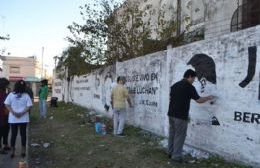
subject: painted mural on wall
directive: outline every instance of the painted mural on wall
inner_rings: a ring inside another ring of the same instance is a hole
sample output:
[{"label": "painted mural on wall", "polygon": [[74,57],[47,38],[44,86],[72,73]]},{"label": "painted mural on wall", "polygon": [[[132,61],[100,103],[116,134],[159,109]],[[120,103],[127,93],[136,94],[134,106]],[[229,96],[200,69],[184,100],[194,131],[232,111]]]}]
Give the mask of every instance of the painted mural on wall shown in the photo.
[{"label": "painted mural on wall", "polygon": [[92,74],[94,78],[93,98],[94,102],[95,100],[94,106],[100,111],[104,111],[106,116],[107,115],[112,116],[111,99],[111,95],[113,84],[116,83],[116,68],[115,65],[111,66],[97,70],[94,72]]},{"label": "painted mural on wall", "polygon": [[[191,68],[197,71],[198,79],[194,84],[201,96],[212,95],[218,96],[214,102],[210,102],[205,104],[198,104],[193,101],[191,105],[191,113],[190,111],[191,120],[188,133],[187,143],[208,151],[220,154],[226,157],[239,158],[244,161],[249,160],[254,164],[259,164],[260,154],[256,156],[251,155],[256,149],[260,151],[260,137],[256,130],[260,128],[259,121],[260,121],[259,82],[260,75],[256,75],[260,70],[260,62],[258,58],[259,53],[257,49],[260,45],[260,41],[256,36],[254,31],[247,31],[231,36],[224,36],[218,39],[200,42],[174,49],[170,60],[170,73],[169,80],[171,85],[181,79],[183,74],[186,69]],[[251,149],[248,145],[252,146]]]},{"label": "painted mural on wall", "polygon": [[255,46],[251,47],[249,47],[248,50],[248,66],[247,75],[244,80],[240,83],[239,82],[239,86],[243,88],[247,86],[252,80],[255,75],[256,67],[257,51],[257,47]]},{"label": "painted mural on wall", "polygon": [[126,86],[129,91],[130,96],[134,106],[133,108],[129,109],[128,114],[128,121],[131,123],[154,132],[164,132],[164,128],[165,122],[158,123],[158,121],[164,121],[165,115],[162,110],[162,101],[161,97],[166,95],[162,95],[162,89],[164,85],[163,80],[165,77],[166,73],[165,69],[166,65],[166,52],[164,51],[147,56],[143,58],[139,58],[120,63],[117,66],[117,71],[118,75],[126,76]]},{"label": "painted mural on wall", "polygon": [[[209,102],[205,104],[198,104],[192,101],[191,105],[190,114],[191,120],[189,126],[186,143],[197,148],[221,155],[223,157],[237,160],[254,165],[260,166],[260,136],[259,132],[260,126],[260,59],[258,59],[260,54],[260,25],[259,27],[250,29],[208,40],[196,42],[188,45],[159,52],[142,57],[118,63],[116,67],[109,67],[98,70],[85,76],[74,77],[73,81],[70,86],[73,90],[72,96],[75,103],[91,108],[104,114],[111,114],[110,99],[111,89],[117,75],[122,75],[127,77],[127,81],[126,85],[130,93],[132,102],[134,102],[134,107],[127,110],[128,114],[127,118],[130,124],[149,130],[160,135],[167,135],[168,129],[168,122],[167,113],[169,102],[169,89],[172,84],[182,79],[184,72],[188,69],[194,69],[198,75],[198,80],[194,82],[194,85],[201,96],[214,95],[218,97],[213,102]],[[56,88],[60,87],[60,82],[55,80],[57,84]],[[64,90],[65,95],[69,94]]]},{"label": "painted mural on wall", "polygon": [[92,92],[92,76],[90,75],[84,75],[80,76],[75,76],[72,78],[71,79],[69,89],[69,95],[70,101],[71,101],[84,106],[85,105],[89,106],[93,103],[91,102],[92,100],[91,94]]},{"label": "painted mural on wall", "polygon": [[201,92],[203,93],[206,85],[206,81],[208,81],[214,84],[216,84],[216,72],[215,63],[213,59],[209,56],[205,54],[195,54],[188,62],[187,64],[192,66],[195,70],[198,78],[201,84]]},{"label": "painted mural on wall", "polygon": [[111,106],[111,94],[113,86],[116,82],[116,75],[115,70],[116,72],[115,66],[111,66],[104,71],[102,75],[102,93],[101,100],[104,108],[107,112],[112,110]]},{"label": "painted mural on wall", "polygon": [[60,101],[64,100],[62,95],[63,93],[63,81],[59,79],[56,79],[53,84],[52,91],[52,97],[57,97],[58,99],[58,101]]},{"label": "painted mural on wall", "polygon": [[[188,61],[187,65],[191,65],[195,70],[197,75],[197,77],[201,85],[200,92],[203,93],[204,93],[206,87],[208,82],[212,82],[210,83],[215,84],[217,83],[216,78],[216,68],[214,60],[209,56],[205,54],[196,54]],[[211,118],[211,124],[214,125],[220,125],[220,124],[216,116],[213,115]],[[209,102],[213,105],[214,103],[214,101]],[[199,124],[201,123],[196,123]]]}]

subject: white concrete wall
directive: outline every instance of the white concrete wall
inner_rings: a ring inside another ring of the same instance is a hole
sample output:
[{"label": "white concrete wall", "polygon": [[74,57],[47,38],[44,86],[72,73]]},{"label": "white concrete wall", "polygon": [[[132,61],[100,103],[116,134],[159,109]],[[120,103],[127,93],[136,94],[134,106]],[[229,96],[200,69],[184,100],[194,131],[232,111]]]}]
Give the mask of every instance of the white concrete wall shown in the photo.
[{"label": "white concrete wall", "polygon": [[52,97],[57,97],[58,99],[58,101],[65,101],[65,97],[66,91],[65,93],[66,88],[65,90],[67,84],[66,79],[59,79],[59,76],[58,78],[60,71],[58,74],[54,69],[53,74],[52,90]]},{"label": "white concrete wall", "polygon": [[[105,68],[99,69],[89,74],[78,76],[71,77],[69,81],[66,80],[54,79],[53,86],[53,97],[58,97],[58,101],[72,102],[79,105],[92,109],[92,108],[97,111],[107,116],[112,117],[111,100],[111,95],[112,87],[116,81],[116,66],[110,66]],[[105,105],[109,106],[109,110],[107,112],[105,109]]]},{"label": "white concrete wall", "polygon": [[238,6],[237,3],[237,1],[231,0],[210,0],[212,1],[206,3],[207,5],[207,13],[205,17],[206,21],[205,26],[205,39],[215,37],[225,34],[230,33],[231,21],[233,15]]},{"label": "white concrete wall", "polygon": [[[92,108],[100,112],[104,115],[112,117],[111,100],[111,94],[113,83],[117,82],[116,81],[116,67],[114,66],[109,66],[109,67],[102,69],[100,69],[96,71],[91,74],[93,77],[92,84],[92,100],[93,98]],[[106,111],[104,107],[106,105],[110,106],[109,107],[109,111]]]},{"label": "white concrete wall", "polygon": [[[230,33],[231,21],[233,15],[238,6],[237,0],[181,0],[181,32],[191,32],[200,29],[204,29],[205,39],[208,39],[222,35]],[[143,19],[144,23],[150,22],[150,27],[152,31],[151,36],[152,40],[158,38],[158,33],[162,28],[162,26],[158,25],[158,21],[159,11],[164,15],[164,21],[177,21],[177,0],[149,0],[145,1],[129,0],[129,2],[135,3],[139,2],[139,9],[145,11],[146,5],[151,5],[151,10],[150,8],[151,15],[146,15]],[[241,5],[242,1],[238,1],[241,3],[238,5]]]},{"label": "white concrete wall", "polygon": [[153,132],[158,133],[162,135],[166,135],[165,123],[166,119],[166,115],[165,111],[164,102],[165,97],[168,97],[168,94],[163,94],[163,89],[166,83],[166,77],[167,73],[166,68],[166,63],[167,55],[166,51],[162,51],[142,57],[123,62],[117,64],[117,74],[119,75],[126,76],[127,80],[126,85],[129,91],[131,99],[134,105],[133,108],[128,109],[128,121],[134,125]]},{"label": "white concrete wall", "polygon": [[92,104],[93,101],[92,96],[92,89],[91,91],[92,85],[92,79],[93,79],[92,75],[83,75],[81,76],[75,76],[71,81],[69,90],[70,89],[69,95],[71,103],[72,102],[74,102],[80,105],[85,106],[90,108]]},{"label": "white concrete wall", "polygon": [[52,93],[52,97],[57,97],[58,99],[58,101],[62,101],[63,100],[62,96],[63,90],[64,92],[63,85],[63,80],[57,79],[56,78],[53,82]]},{"label": "white concrete wall", "polygon": [[[198,80],[194,84],[201,95],[207,95],[212,94],[218,96],[217,100],[212,105],[209,103],[199,105],[192,101],[190,113],[191,121],[189,125],[188,135],[186,143],[200,149],[206,150],[210,152],[219,154],[230,159],[242,161],[260,166],[260,136],[259,132],[260,126],[260,101],[258,97],[260,91],[259,84],[260,62],[260,41],[259,37],[260,33],[260,27],[258,27],[228,35],[222,36],[218,38],[208,40],[195,43],[185,46],[173,49],[170,56],[169,81],[171,85],[179,80],[182,76],[185,69],[191,68],[202,73],[204,77],[210,78],[214,76],[214,70],[216,73],[216,85],[205,79],[203,88]],[[255,75],[248,85],[243,88],[238,85],[243,81],[247,75],[249,58],[248,47],[257,47],[257,58]],[[215,64],[215,68],[212,66],[207,66],[207,60],[198,63],[201,65],[192,66],[187,64],[192,57],[197,54],[206,54],[214,60]],[[218,119],[220,126],[215,126],[210,123],[214,116]],[[203,71],[203,65],[205,69]]]},{"label": "white concrete wall", "polygon": [[[181,0],[181,32],[191,32],[200,29],[204,29],[205,34],[205,38],[210,38],[230,33],[230,29],[231,21],[233,15],[238,6],[237,1],[235,0]],[[134,3],[138,3],[139,9],[146,12],[151,13],[143,17],[144,23],[150,22],[151,34],[151,38],[154,39],[158,38],[159,36],[158,32],[161,32],[162,26],[158,24],[158,16],[161,20],[162,18],[166,21],[177,21],[177,0],[144,0],[140,1],[134,0],[128,0],[129,2]],[[145,10],[145,8],[151,4],[150,10]],[[159,17],[160,13],[165,17]],[[241,6],[241,0],[240,3]]]},{"label": "white concrete wall", "polygon": [[[98,70],[88,75],[74,78],[71,82],[69,88],[73,88],[70,95],[74,103],[94,109],[105,115],[111,116],[111,110],[107,112],[104,109],[104,104],[109,102],[109,98],[111,90],[111,84],[115,79],[117,75],[123,75],[127,76],[127,81],[126,85],[131,93],[131,99],[134,103],[134,108],[128,108],[128,122],[134,125],[153,132],[159,135],[167,136],[168,132],[168,122],[167,115],[169,100],[169,89],[171,85],[181,79],[185,70],[189,68],[195,69],[200,78],[194,84],[201,96],[212,94],[218,97],[213,104],[208,103],[199,105],[192,101],[190,112],[191,121],[189,125],[188,133],[186,143],[194,147],[214,153],[218,154],[230,160],[236,160],[253,165],[260,166],[260,136],[259,132],[260,128],[260,102],[259,98],[260,86],[260,26],[230,34],[194,43],[177,48],[170,48],[166,51],[159,52],[142,57],[123,62],[117,63],[116,67],[110,67]],[[254,59],[256,57],[254,74],[254,66],[248,71],[249,60],[254,65]],[[212,118],[216,118],[220,125],[212,125]],[[90,86],[90,90],[81,90],[75,88],[86,88]],[[243,80],[246,84],[242,87],[239,85]],[[248,73],[252,75],[252,80],[250,77],[246,78]],[[65,97],[69,94],[65,91]],[[186,64],[191,61],[191,65]],[[254,52],[256,49],[256,56]]]}]

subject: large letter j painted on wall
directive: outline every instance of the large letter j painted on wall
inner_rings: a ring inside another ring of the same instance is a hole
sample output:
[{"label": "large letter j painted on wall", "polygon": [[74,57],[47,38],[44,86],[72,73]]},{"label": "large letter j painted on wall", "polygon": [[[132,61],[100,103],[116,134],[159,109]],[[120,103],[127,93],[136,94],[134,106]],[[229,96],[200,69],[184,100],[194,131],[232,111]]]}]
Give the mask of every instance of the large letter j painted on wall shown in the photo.
[{"label": "large letter j painted on wall", "polygon": [[[248,47],[248,63],[249,61],[248,66],[247,75],[243,81],[239,83],[239,86],[243,88],[245,88],[252,80],[255,74],[256,68],[257,52],[257,47],[255,46],[251,46],[253,47]],[[260,81],[259,84],[259,91],[258,89],[259,93],[258,98],[260,101]]]},{"label": "large letter j painted on wall", "polygon": [[248,66],[247,75],[244,80],[240,83],[239,82],[239,86],[243,88],[247,86],[252,80],[255,74],[256,66],[256,50],[257,52],[256,46],[252,46],[254,47],[249,47],[248,50],[248,58],[249,62]]}]

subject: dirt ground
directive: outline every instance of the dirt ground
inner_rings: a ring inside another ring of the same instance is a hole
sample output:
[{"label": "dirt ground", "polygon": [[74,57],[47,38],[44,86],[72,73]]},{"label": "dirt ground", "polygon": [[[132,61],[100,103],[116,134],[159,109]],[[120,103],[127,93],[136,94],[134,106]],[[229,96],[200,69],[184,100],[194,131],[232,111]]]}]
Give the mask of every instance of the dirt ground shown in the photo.
[{"label": "dirt ground", "polygon": [[[102,119],[107,125],[108,135],[98,135],[95,133],[94,122],[94,117],[89,113],[87,109],[75,105],[69,104],[59,103],[57,108],[48,108],[48,117],[44,120],[40,120],[38,115],[37,106],[35,106],[31,116],[31,122],[29,138],[30,139],[29,146],[29,160],[30,168],[180,168],[184,167],[195,168],[207,168],[211,167],[230,168],[242,168],[243,166],[225,162],[221,159],[216,157],[205,160],[195,160],[191,163],[185,164],[171,164],[164,149],[158,144],[159,138],[146,133],[137,128],[129,126],[126,127],[126,131],[127,137],[116,137],[111,135],[112,128],[110,119]],[[47,143],[47,147],[43,147],[43,143]]]}]

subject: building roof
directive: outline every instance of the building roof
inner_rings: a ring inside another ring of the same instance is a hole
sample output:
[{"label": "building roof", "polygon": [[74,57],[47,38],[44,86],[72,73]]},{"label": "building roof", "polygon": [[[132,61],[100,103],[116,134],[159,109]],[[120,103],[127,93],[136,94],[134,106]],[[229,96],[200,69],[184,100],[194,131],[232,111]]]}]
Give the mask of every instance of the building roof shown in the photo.
[{"label": "building roof", "polygon": [[4,61],[9,60],[14,60],[12,59],[19,60],[34,59],[36,59],[36,56],[21,57],[17,56],[4,56],[0,55],[0,59]]}]

